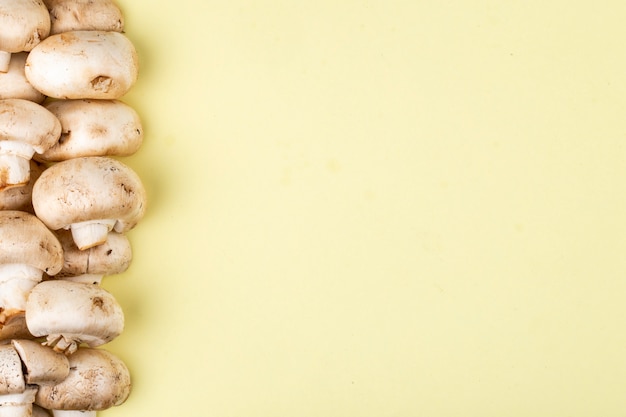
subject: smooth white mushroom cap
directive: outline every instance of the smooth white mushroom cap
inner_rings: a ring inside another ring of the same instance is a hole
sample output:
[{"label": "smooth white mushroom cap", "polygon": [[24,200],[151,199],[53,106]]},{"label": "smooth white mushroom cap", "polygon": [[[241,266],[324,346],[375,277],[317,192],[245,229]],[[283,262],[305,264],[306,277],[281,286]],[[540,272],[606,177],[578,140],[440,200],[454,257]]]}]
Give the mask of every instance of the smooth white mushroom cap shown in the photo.
[{"label": "smooth white mushroom cap", "polygon": [[54,34],[71,31],[84,30],[97,30],[123,32],[124,26],[124,18],[122,13],[118,6],[111,0],[44,0],[50,14],[51,22],[51,27],[50,34]]},{"label": "smooth white mushroom cap", "polygon": [[119,100],[83,100],[55,100],[45,106],[60,121],[62,130],[58,141],[43,153],[33,156],[38,160],[56,162],[72,158],[88,156],[130,156],[140,148],[143,138],[143,128],[138,114],[133,108]]},{"label": "smooth white mushroom cap", "polygon": [[47,37],[50,31],[50,17],[47,9],[42,0],[0,0],[0,52],[0,72],[6,72],[11,58],[10,54],[25,51],[30,51],[42,40]]},{"label": "smooth white mushroom cap", "polygon": [[73,31],[49,36],[31,51],[26,61],[25,70],[26,77],[31,84],[46,96],[65,99],[118,99],[128,92],[137,80],[139,66],[137,52],[129,39],[121,33],[106,31]]},{"label": "smooth white mushroom cap", "polygon": [[7,72],[0,72],[0,99],[17,98],[24,99],[38,103],[42,103],[46,97],[39,91],[34,88],[27,80],[25,74],[25,64],[28,53],[26,52],[11,54],[11,58]]},{"label": "smooth white mushroom cap", "polygon": [[94,347],[107,343],[122,333],[124,326],[124,315],[121,307],[113,295],[100,286],[87,283],[74,282],[61,280],[49,280],[37,284],[31,291],[28,297],[25,311],[26,323],[31,334],[36,337],[47,337],[46,344],[57,350],[72,353],[82,343]]},{"label": "smooth white mushroom cap", "polygon": [[69,356],[70,372],[67,378],[60,383],[55,385],[40,387],[36,395],[35,404],[51,410],[101,410],[120,405],[128,398],[131,388],[131,379],[129,370],[122,360],[108,351],[101,349],[81,348]]}]

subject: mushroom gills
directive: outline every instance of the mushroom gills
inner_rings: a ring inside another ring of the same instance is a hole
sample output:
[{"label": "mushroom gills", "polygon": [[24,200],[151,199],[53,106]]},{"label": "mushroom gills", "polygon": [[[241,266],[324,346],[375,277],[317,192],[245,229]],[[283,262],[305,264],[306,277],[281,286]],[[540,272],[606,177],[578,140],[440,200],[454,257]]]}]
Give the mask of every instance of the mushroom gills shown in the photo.
[{"label": "mushroom gills", "polygon": [[69,225],[75,244],[81,251],[104,243],[107,239],[108,234],[113,228],[116,222],[116,219],[99,219],[73,223]]}]

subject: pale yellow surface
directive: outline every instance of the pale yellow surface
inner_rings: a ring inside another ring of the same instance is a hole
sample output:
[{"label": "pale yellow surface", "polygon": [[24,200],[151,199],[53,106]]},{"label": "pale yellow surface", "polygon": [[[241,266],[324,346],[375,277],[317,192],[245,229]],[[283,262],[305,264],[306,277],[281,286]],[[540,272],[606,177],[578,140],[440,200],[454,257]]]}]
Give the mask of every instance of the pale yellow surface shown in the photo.
[{"label": "pale yellow surface", "polygon": [[141,113],[147,135],[139,154],[126,160],[144,180],[151,200],[146,218],[129,234],[136,256],[129,271],[104,283],[119,299],[126,312],[126,331],[107,347],[128,362],[135,386],[126,404],[100,414],[104,416],[317,417],[624,416],[626,405],[626,6],[623,1],[294,1],[118,0],[126,16],[126,33],[140,51],[140,81],[124,99]]}]

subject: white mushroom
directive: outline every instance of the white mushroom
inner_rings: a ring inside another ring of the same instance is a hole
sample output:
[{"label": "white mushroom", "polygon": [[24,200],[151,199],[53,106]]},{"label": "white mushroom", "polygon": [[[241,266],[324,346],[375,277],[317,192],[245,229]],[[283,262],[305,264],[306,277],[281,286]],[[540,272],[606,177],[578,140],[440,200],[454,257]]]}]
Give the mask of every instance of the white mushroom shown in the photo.
[{"label": "white mushroom", "polygon": [[47,109],[59,119],[62,129],[59,141],[42,154],[35,155],[35,159],[51,162],[56,162],[72,158],[87,156],[130,156],[140,148],[143,138],[143,128],[138,114],[133,108],[119,100],[82,100],[59,100],[53,101],[46,105]]},{"label": "white mushroom", "polygon": [[50,36],[44,40],[31,51],[26,61],[25,70],[26,77],[33,86],[47,96],[56,98],[73,99],[85,98],[94,99],[118,99],[128,92],[135,83],[138,75],[138,56],[133,44],[122,33],[107,31],[75,31],[62,33]]},{"label": "white mushroom", "polygon": [[124,28],[124,18],[120,9],[112,0],[44,0],[50,14],[51,22],[51,28],[50,33],[54,34],[71,31],[84,30],[97,30],[122,32]]},{"label": "white mushroom", "polygon": [[106,157],[83,157],[71,159],[54,164],[43,172],[33,187],[32,202],[36,214],[51,230],[70,229],[77,247],[82,250],[104,243],[111,229],[121,234],[133,228],[145,214],[146,206],[146,192],[138,175],[128,166],[112,158]]},{"label": "white mushroom", "polygon": [[0,99],[15,98],[19,98],[29,100],[38,103],[42,103],[46,97],[29,83],[25,75],[25,64],[28,52],[21,52],[12,55],[7,72],[0,72]]},{"label": "white mushroom", "polygon": [[0,345],[0,417],[30,417],[32,412],[32,405],[35,399],[36,387],[26,385],[22,368],[22,363],[18,354],[11,344]]},{"label": "white mushroom", "polygon": [[34,213],[34,210],[32,206],[32,189],[35,181],[41,174],[45,168],[41,163],[31,160],[30,163],[30,177],[28,183],[24,185],[7,188],[0,190],[0,210],[16,210],[25,211],[30,213]]},{"label": "white mushroom", "polygon": [[0,101],[0,189],[27,184],[30,176],[30,168],[29,163],[35,152],[42,153],[57,142],[61,133],[61,125],[59,120],[48,110],[44,107],[31,101],[22,99],[5,99]]},{"label": "white mushroom", "polygon": [[50,31],[50,17],[47,9],[42,0],[0,0],[0,72],[7,72],[11,58],[11,54],[24,51],[29,51],[48,35]]},{"label": "white mushroom", "polygon": [[61,229],[56,234],[63,248],[64,258],[64,264],[62,269],[59,273],[55,275],[55,279],[60,279],[78,282],[83,282],[95,284],[100,284],[104,276],[122,273],[129,267],[132,259],[132,252],[130,243],[127,237],[123,234],[115,232],[109,232],[108,237],[105,243],[83,250],[78,249],[72,238],[71,232]]},{"label": "white mushroom", "polygon": [[112,340],[122,332],[124,327],[124,315],[121,307],[112,294],[100,286],[87,283],[75,282],[60,280],[49,280],[37,284],[31,291],[28,297],[25,314],[26,323],[31,334],[36,337],[46,337],[45,345],[50,346],[55,350],[72,354],[82,342],[90,347],[100,346]]},{"label": "white mushroom", "polygon": [[54,417],[95,417],[97,411],[120,405],[128,398],[131,388],[131,379],[129,370],[121,359],[108,351],[100,349],[82,348],[69,356],[70,372],[68,377],[61,382],[55,385],[39,387],[34,403],[52,411]]},{"label": "white mushroom", "polygon": [[59,383],[67,377],[69,373],[69,362],[66,355],[55,351],[51,348],[32,340],[14,339],[11,343],[21,359],[26,384],[35,385],[43,385]]},{"label": "white mushroom", "polygon": [[12,338],[22,335],[29,335],[24,325],[23,320],[27,296],[31,289],[42,280],[43,272],[53,276],[60,271],[63,265],[63,258],[62,247],[55,235],[34,215],[24,212],[8,210],[0,212],[0,339]]}]

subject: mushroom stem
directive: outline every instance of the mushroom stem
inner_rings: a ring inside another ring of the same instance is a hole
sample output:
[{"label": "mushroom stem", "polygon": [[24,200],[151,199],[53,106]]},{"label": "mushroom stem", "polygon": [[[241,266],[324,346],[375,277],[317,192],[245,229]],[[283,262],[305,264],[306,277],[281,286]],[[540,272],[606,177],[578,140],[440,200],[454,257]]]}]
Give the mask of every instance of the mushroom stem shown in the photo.
[{"label": "mushroom stem", "polygon": [[81,251],[101,244],[106,242],[108,234],[114,227],[116,220],[114,219],[98,219],[70,224],[70,228],[75,244]]},{"label": "mushroom stem", "polygon": [[11,58],[11,53],[4,51],[0,51],[0,72],[4,73],[8,72],[10,62]]},{"label": "mushroom stem", "polygon": [[35,150],[28,144],[13,140],[0,140],[0,189],[27,184],[30,178],[30,160],[34,154]]},{"label": "mushroom stem", "polygon": [[33,386],[31,387],[27,387],[26,390],[20,393],[0,395],[0,417],[28,417],[32,416],[32,405],[35,399],[37,388]]},{"label": "mushroom stem", "polygon": [[42,280],[43,271],[27,264],[6,264],[0,266],[0,323],[4,323],[7,317],[19,312],[23,312],[25,309],[27,297],[29,293],[36,284]]},{"label": "mushroom stem", "polygon": [[51,410],[52,412],[53,417],[96,417],[96,411],[66,410]]}]

